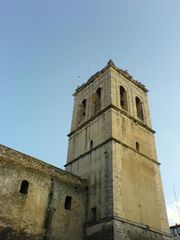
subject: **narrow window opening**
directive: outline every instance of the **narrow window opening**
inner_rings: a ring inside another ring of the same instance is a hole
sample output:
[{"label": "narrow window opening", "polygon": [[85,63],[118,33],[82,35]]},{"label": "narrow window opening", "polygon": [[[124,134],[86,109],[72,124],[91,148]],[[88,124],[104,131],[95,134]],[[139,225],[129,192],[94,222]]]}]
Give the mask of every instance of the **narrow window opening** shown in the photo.
[{"label": "narrow window opening", "polygon": [[136,97],[135,101],[136,99],[136,105],[137,117],[142,120],[144,120],[143,109],[143,108],[141,100],[137,97]]},{"label": "narrow window opening", "polygon": [[140,152],[138,151],[140,151],[140,147],[138,142],[136,142],[136,151]]},{"label": "narrow window opening", "polygon": [[87,101],[88,100],[84,99],[79,106],[77,113],[77,124],[81,123],[81,121],[83,121],[85,117],[86,113],[86,109]]},{"label": "narrow window opening", "polygon": [[96,209],[97,211],[96,207],[92,208],[91,209],[91,217],[92,221],[96,221],[97,215],[97,213]]},{"label": "narrow window opening", "polygon": [[91,140],[90,143],[90,150],[94,149],[93,148],[93,140]]},{"label": "narrow window opening", "polygon": [[64,209],[65,208],[67,210],[71,210],[72,201],[72,197],[70,196],[66,196],[65,201]]},{"label": "narrow window opening", "polygon": [[20,193],[27,195],[26,194],[28,193],[29,183],[28,181],[24,180],[23,180],[20,187]]},{"label": "narrow window opening", "polygon": [[82,102],[82,115],[85,116],[86,114],[86,100],[85,98]]},{"label": "narrow window opening", "polygon": [[96,92],[99,99],[101,99],[101,88],[98,88]]},{"label": "narrow window opening", "polygon": [[124,110],[128,110],[127,103],[127,95],[126,91],[123,86],[120,86],[120,102],[121,106]]},{"label": "narrow window opening", "polygon": [[101,88],[99,88],[95,91],[97,92],[93,95],[94,107],[94,111],[93,109],[94,114],[98,113],[101,109]]}]

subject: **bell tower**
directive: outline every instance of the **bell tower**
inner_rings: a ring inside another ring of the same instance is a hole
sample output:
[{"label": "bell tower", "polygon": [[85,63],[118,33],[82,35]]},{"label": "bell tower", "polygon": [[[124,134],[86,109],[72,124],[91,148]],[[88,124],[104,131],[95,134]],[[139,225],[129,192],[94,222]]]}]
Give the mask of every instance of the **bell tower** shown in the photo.
[{"label": "bell tower", "polygon": [[157,160],[153,129],[152,129],[147,98],[148,91],[144,85],[132,78],[127,72],[120,69],[110,60],[104,68],[91,77],[88,81],[77,88],[74,94],[74,105],[71,129],[69,136],[68,156],[67,159],[66,170],[83,178],[87,179],[88,185],[87,220],[86,221],[86,240],[158,240],[169,239],[169,231],[162,187],[159,168],[159,163]]}]

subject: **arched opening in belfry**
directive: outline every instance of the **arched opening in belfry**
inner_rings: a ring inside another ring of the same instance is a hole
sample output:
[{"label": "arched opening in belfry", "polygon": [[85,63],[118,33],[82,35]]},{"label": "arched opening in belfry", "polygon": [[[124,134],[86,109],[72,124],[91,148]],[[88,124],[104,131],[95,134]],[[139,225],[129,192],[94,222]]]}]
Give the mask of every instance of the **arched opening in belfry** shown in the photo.
[{"label": "arched opening in belfry", "polygon": [[77,124],[81,123],[85,118],[86,115],[87,101],[88,100],[84,99],[79,106],[77,113]]},{"label": "arched opening in belfry", "polygon": [[136,102],[136,106],[137,116],[139,119],[144,120],[144,118],[143,109],[142,102],[137,96],[135,100]]},{"label": "arched opening in belfry", "polygon": [[25,194],[25,196],[28,192],[29,186],[29,182],[27,180],[23,180],[20,187],[20,193]]},{"label": "arched opening in belfry", "polygon": [[127,94],[125,88],[122,86],[120,86],[120,104],[122,109],[127,110],[128,110],[127,101]]},{"label": "arched opening in belfry", "polygon": [[94,95],[93,93],[93,112],[94,114],[98,113],[101,109],[101,95],[102,89],[100,88],[98,88],[95,93]]}]

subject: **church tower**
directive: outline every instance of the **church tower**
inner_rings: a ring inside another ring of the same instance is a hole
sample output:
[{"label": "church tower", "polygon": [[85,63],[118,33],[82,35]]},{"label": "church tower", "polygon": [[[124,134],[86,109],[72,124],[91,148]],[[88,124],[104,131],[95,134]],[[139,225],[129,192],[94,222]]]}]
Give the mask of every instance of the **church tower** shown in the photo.
[{"label": "church tower", "polygon": [[169,239],[169,231],[163,193],[160,175],[159,164],[157,160],[155,143],[154,138],[154,130],[152,129],[148,104],[147,95],[148,91],[143,84],[133,79],[127,72],[120,69],[110,60],[104,68],[91,77],[86,83],[77,88],[74,94],[74,105],[71,129],[69,135],[69,142],[67,163],[65,166],[67,171],[87,179],[88,187],[88,194],[85,239],[90,240],[165,240]]}]

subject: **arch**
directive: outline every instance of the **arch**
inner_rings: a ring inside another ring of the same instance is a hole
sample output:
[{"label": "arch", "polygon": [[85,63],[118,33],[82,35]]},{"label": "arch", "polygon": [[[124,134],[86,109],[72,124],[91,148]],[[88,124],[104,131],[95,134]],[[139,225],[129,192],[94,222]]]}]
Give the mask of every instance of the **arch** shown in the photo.
[{"label": "arch", "polygon": [[28,192],[29,186],[29,182],[27,180],[23,180],[20,187],[20,193],[25,194],[25,196]]},{"label": "arch", "polygon": [[71,210],[72,201],[72,197],[70,196],[66,196],[65,200],[64,207],[66,210]]},{"label": "arch", "polygon": [[127,94],[125,88],[122,86],[120,86],[120,104],[122,109],[127,110],[128,110],[127,101]]},{"label": "arch", "polygon": [[85,118],[86,114],[86,111],[87,101],[85,98],[81,103],[78,108],[77,115],[77,124],[81,123]]},{"label": "arch", "polygon": [[136,104],[136,108],[137,116],[139,119],[144,120],[144,116],[143,111],[142,101],[140,100],[141,99],[136,96],[135,100]]}]

